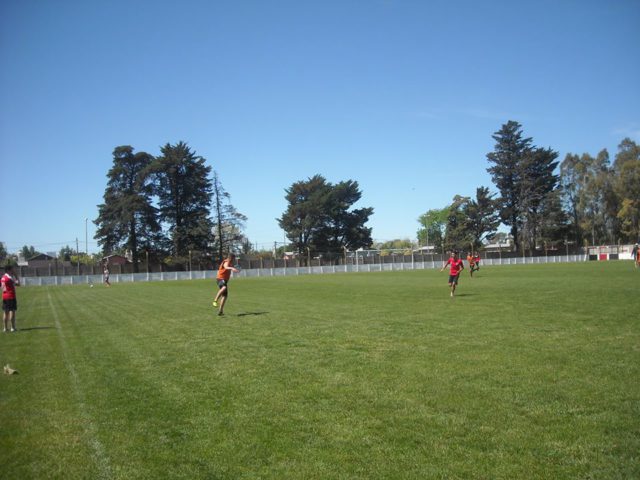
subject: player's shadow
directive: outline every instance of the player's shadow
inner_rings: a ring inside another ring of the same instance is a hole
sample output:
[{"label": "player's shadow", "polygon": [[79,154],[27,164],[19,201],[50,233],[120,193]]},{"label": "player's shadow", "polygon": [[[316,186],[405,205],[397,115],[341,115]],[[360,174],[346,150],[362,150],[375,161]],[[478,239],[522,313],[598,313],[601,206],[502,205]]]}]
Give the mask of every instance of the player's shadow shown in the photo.
[{"label": "player's shadow", "polygon": [[257,312],[248,312],[238,313],[237,315],[238,317],[251,316],[258,316],[266,314],[270,312],[259,311]]},{"label": "player's shadow", "polygon": [[456,292],[455,297],[461,297],[474,296],[477,294],[471,293],[457,293]]},{"label": "player's shadow", "polygon": [[48,326],[34,326],[36,327],[19,328],[19,331],[27,331],[38,330],[53,329],[56,327]]}]

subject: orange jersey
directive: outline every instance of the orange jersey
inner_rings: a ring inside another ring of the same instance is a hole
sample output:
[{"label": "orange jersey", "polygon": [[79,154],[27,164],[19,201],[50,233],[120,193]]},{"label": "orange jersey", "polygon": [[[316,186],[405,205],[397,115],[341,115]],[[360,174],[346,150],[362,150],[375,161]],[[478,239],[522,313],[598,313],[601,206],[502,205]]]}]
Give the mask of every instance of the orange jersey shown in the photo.
[{"label": "orange jersey", "polygon": [[223,280],[228,281],[230,278],[232,270],[228,269],[227,270],[227,266],[231,266],[229,260],[224,260],[220,265],[218,270],[217,277],[215,277],[219,280]]},{"label": "orange jersey", "polygon": [[467,256],[467,260],[470,266],[475,264],[475,258],[473,256],[469,255]]}]

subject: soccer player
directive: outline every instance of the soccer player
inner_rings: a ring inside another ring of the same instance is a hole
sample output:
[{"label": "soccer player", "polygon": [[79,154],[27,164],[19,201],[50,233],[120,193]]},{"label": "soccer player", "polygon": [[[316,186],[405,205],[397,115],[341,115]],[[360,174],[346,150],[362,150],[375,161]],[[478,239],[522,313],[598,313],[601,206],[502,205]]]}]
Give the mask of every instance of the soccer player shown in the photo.
[{"label": "soccer player", "polygon": [[633,248],[632,251],[632,255],[635,267],[638,268],[640,265],[640,247],[638,243],[636,243]]},{"label": "soccer player", "polygon": [[110,274],[108,266],[108,260],[104,262],[103,267],[103,282],[106,286],[110,287],[111,285],[110,286],[109,276]]},{"label": "soccer player", "polygon": [[474,261],[475,271],[478,271],[480,268],[480,264],[481,258],[479,254],[476,254],[474,257]]},{"label": "soccer player", "polygon": [[475,256],[471,253],[473,252],[468,252],[467,259],[469,266],[470,276],[472,277],[475,270]]},{"label": "soccer player", "polygon": [[237,273],[240,271],[232,265],[234,264],[236,258],[234,254],[229,254],[229,256],[220,264],[216,279],[219,290],[218,291],[213,302],[213,306],[217,308],[219,307],[218,315],[220,316],[224,315],[224,308],[228,295],[228,284],[232,271]]},{"label": "soccer player", "polygon": [[3,332],[17,332],[16,323],[17,300],[15,287],[20,285],[19,278],[13,274],[13,267],[8,264],[5,268],[5,273],[0,280],[2,292],[3,325]]},{"label": "soccer player", "polygon": [[458,256],[458,252],[453,250],[452,255],[442,267],[441,272],[445,269],[448,264],[450,267],[449,284],[451,291],[450,296],[454,297],[455,292],[458,282],[459,277],[461,272],[464,268],[463,262]]}]

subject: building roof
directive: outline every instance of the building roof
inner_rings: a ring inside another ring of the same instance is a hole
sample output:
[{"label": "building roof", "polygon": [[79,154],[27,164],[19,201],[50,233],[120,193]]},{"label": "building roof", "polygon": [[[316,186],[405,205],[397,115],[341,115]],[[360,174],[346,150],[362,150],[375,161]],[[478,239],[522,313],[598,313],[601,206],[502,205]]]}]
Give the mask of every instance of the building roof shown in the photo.
[{"label": "building roof", "polygon": [[28,259],[28,262],[36,261],[40,261],[44,260],[47,261],[55,259],[55,257],[47,254],[42,253]]}]

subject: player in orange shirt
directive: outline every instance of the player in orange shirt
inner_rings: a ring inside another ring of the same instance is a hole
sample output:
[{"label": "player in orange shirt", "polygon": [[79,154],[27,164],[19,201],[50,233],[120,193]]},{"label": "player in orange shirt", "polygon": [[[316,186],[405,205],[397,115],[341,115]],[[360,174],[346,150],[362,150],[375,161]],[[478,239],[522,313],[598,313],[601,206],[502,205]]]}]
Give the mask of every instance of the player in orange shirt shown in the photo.
[{"label": "player in orange shirt", "polygon": [[217,308],[219,307],[218,315],[224,315],[224,308],[228,295],[228,284],[232,272],[238,273],[240,271],[233,266],[236,258],[234,254],[229,254],[229,256],[220,264],[216,279],[219,289],[212,305]]},{"label": "player in orange shirt", "polygon": [[480,267],[480,263],[481,259],[479,254],[475,254],[473,257],[474,263],[474,271],[479,271]]},{"label": "player in orange shirt", "polygon": [[471,251],[467,255],[467,259],[469,266],[470,276],[472,277],[475,270],[475,258]]}]

